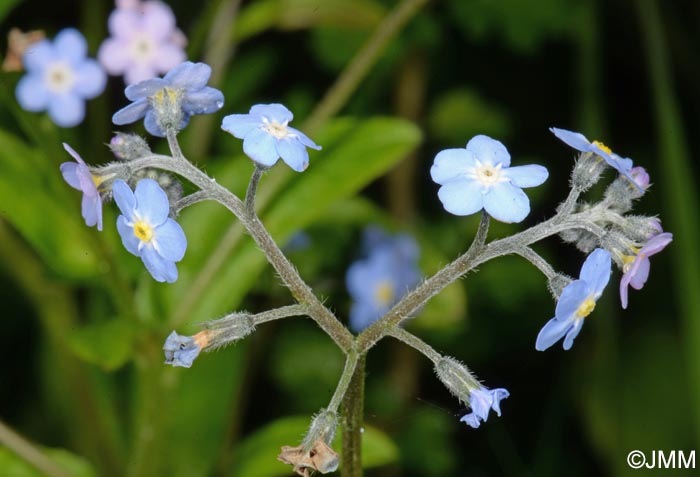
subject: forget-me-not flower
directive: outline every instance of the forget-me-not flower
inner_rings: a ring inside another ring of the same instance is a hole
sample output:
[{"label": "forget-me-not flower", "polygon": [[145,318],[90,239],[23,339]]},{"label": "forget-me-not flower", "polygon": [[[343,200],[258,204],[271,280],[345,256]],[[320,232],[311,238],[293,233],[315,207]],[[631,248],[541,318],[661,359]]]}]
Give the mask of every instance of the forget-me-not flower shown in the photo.
[{"label": "forget-me-not flower", "polygon": [[102,43],[98,52],[98,59],[109,74],[116,75],[124,75],[124,79],[127,84],[132,84],[152,78],[161,73],[165,73],[185,60],[186,56],[184,50],[185,42],[184,35],[176,28],[174,15],[170,7],[161,1],[150,0],[143,2],[132,2],[119,5],[109,16],[108,25],[111,36]]},{"label": "forget-me-not flower", "polygon": [[194,63],[186,61],[171,70],[162,78],[153,78],[128,86],[125,90],[126,97],[133,102],[115,113],[112,118],[113,124],[122,125],[132,123],[145,117],[145,128],[152,135],[162,137],[166,136],[166,129],[181,130],[187,125],[191,116],[198,114],[210,114],[219,110],[225,104],[222,92],[214,88],[206,86],[211,74],[211,67],[203,63]]},{"label": "forget-me-not flower", "polygon": [[628,285],[637,290],[641,289],[647,281],[650,270],[650,262],[649,257],[660,252],[672,241],[673,237],[672,233],[664,232],[653,236],[634,255],[626,255],[622,257],[623,264],[623,275],[620,284],[620,294],[622,307],[626,310],[628,303]]},{"label": "forget-me-not flower", "polygon": [[558,301],[555,312],[555,317],[546,323],[537,336],[535,348],[540,351],[544,351],[565,336],[563,348],[568,351],[572,346],[574,340],[579,333],[585,319],[594,309],[597,301],[600,297],[609,280],[611,272],[611,256],[608,251],[598,248],[589,255],[582,266],[579,279],[572,282],[564,288]]},{"label": "forget-me-not flower", "polygon": [[104,90],[106,82],[106,74],[98,63],[94,60],[87,58],[87,43],[82,34],[72,27],[59,31],[53,41],[43,40],[29,46],[22,57],[27,74],[21,78],[16,88],[16,97],[21,107],[28,111],[37,112],[46,110],[54,123],[62,127],[70,127],[78,125],[85,117],[85,100],[96,97]]},{"label": "forget-me-not flower", "polygon": [[276,163],[280,158],[294,170],[301,173],[308,167],[309,159],[307,147],[318,150],[322,149],[304,134],[287,125],[293,119],[293,115],[283,104],[261,104],[253,106],[248,114],[235,114],[224,117],[221,128],[236,137],[243,140],[243,149],[246,155],[261,166],[270,167]]},{"label": "forget-me-not flower", "polygon": [[75,151],[67,144],[63,143],[64,149],[78,162],[66,162],[61,164],[60,169],[65,181],[72,187],[83,192],[81,207],[82,215],[87,226],[91,227],[96,225],[98,230],[102,231],[103,224],[102,219],[102,200],[98,188],[107,178],[92,175],[88,167],[76,151]]},{"label": "forget-me-not flower", "polygon": [[201,342],[194,337],[178,335],[174,330],[167,338],[164,344],[163,348],[166,358],[165,363],[177,367],[183,367],[190,368],[202,349]]},{"label": "forget-me-not flower", "polygon": [[149,179],[143,179],[138,182],[134,193],[124,181],[116,180],[112,186],[113,196],[122,214],[118,217],[117,227],[125,248],[131,253],[140,257],[153,278],[160,282],[175,282],[179,276],[175,263],[181,260],[184,256],[187,245],[186,237],[180,225],[174,220],[168,217],[170,210],[170,205],[166,194],[156,181]]},{"label": "forget-me-not flower", "polygon": [[530,210],[529,198],[521,189],[540,185],[548,178],[548,172],[545,167],[537,165],[510,167],[510,155],[502,143],[484,135],[477,135],[468,142],[465,149],[446,149],[437,154],[430,172],[433,181],[441,185],[438,196],[446,210],[453,214],[462,216],[473,214],[483,209],[496,220],[507,223],[520,222],[527,216]]},{"label": "forget-me-not flower", "polygon": [[470,396],[470,407],[472,412],[463,416],[460,421],[464,422],[473,428],[478,428],[482,422],[486,422],[488,417],[489,411],[492,410],[499,416],[501,416],[500,401],[509,397],[509,393],[505,388],[490,389],[482,387],[471,391]]},{"label": "forget-me-not flower", "polygon": [[633,166],[633,161],[629,158],[624,158],[614,153],[611,149],[601,142],[597,141],[589,141],[583,134],[576,132],[558,128],[552,127],[549,130],[558,138],[571,147],[579,151],[592,153],[603,159],[607,164],[616,170],[633,184],[640,188],[631,173]]},{"label": "forget-me-not flower", "polygon": [[346,273],[346,284],[353,301],[349,316],[350,328],[356,332],[360,332],[386,313],[405,293],[419,282],[421,276],[417,264],[419,252],[415,239],[405,234],[389,237],[382,233],[378,233],[376,227],[366,229],[363,248],[367,250],[368,256],[353,263]]}]

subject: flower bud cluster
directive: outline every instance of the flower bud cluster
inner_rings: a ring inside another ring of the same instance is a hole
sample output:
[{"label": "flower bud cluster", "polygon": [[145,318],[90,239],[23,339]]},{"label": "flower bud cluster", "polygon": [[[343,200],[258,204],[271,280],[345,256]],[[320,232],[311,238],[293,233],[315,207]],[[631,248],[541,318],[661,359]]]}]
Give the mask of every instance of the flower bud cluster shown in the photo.
[{"label": "flower bud cluster", "polygon": [[113,154],[120,160],[129,161],[152,154],[151,150],[147,142],[143,138],[136,134],[130,133],[117,132],[115,136],[110,140],[109,147]]}]

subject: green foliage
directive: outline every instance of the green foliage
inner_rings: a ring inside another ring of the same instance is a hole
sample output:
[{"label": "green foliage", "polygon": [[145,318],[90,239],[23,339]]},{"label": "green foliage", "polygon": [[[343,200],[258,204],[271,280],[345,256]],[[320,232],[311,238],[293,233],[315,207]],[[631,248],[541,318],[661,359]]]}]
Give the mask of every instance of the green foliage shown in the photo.
[{"label": "green foliage", "polygon": [[[50,458],[56,465],[72,477],[95,477],[98,475],[90,464],[83,459],[63,449],[48,448],[43,449],[46,456]],[[28,463],[5,447],[0,446],[0,465],[3,477],[45,477],[46,474],[40,471]]]},{"label": "green foliage", "polygon": [[96,365],[107,371],[112,371],[124,365],[133,356],[135,335],[137,331],[132,323],[124,319],[112,318],[105,321],[90,323],[80,328],[73,330],[67,338],[68,344],[76,355],[85,361]]}]

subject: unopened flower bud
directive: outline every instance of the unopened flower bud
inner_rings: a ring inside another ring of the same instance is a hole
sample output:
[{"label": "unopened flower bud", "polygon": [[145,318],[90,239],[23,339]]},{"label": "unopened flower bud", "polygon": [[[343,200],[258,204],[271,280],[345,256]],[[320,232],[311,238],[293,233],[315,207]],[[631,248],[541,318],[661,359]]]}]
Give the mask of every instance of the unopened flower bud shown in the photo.
[{"label": "unopened flower bud", "polygon": [[602,158],[590,152],[585,152],[580,154],[573,169],[571,178],[573,186],[578,188],[583,191],[588,189],[598,182],[602,173],[605,169],[606,165]]},{"label": "unopened flower bud", "polygon": [[660,221],[656,217],[634,216],[624,216],[624,221],[619,225],[619,229],[629,240],[640,243],[646,242],[650,238],[663,232]]},{"label": "unopened flower bud", "polygon": [[247,313],[233,313],[223,318],[207,322],[202,325],[206,329],[201,333],[208,332],[208,342],[207,346],[208,350],[221,347],[244,338],[253,332],[255,328],[252,316]]},{"label": "unopened flower bud", "polygon": [[310,449],[316,441],[321,440],[330,445],[334,438],[337,426],[337,413],[324,409],[314,417],[307,433],[302,443],[303,447]]},{"label": "unopened flower bud", "polygon": [[170,174],[166,172],[156,169],[146,168],[135,172],[132,176],[129,182],[134,185],[144,178],[155,180],[158,184],[165,192],[171,205],[183,197],[183,189],[181,183]]},{"label": "unopened flower bud", "polygon": [[468,405],[472,391],[481,387],[480,383],[471,373],[466,366],[454,359],[449,357],[442,357],[435,366],[435,372],[440,380],[454,396],[462,402]]},{"label": "unopened flower bud", "polygon": [[650,183],[650,179],[648,174],[643,167],[635,167],[630,170],[630,174],[634,180],[634,183],[624,176],[618,176],[609,186],[605,192],[605,201],[609,204],[610,208],[620,213],[624,213],[632,209],[632,201],[643,196]]},{"label": "unopened flower bud", "polygon": [[145,140],[136,134],[118,132],[110,141],[109,148],[116,157],[121,160],[128,161],[152,154],[150,148]]}]

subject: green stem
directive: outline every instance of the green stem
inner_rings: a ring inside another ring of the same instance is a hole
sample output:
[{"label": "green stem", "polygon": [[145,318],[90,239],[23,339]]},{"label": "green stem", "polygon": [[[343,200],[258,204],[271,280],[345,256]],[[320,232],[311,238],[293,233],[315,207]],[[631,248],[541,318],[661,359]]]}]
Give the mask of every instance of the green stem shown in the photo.
[{"label": "green stem", "polygon": [[70,477],[70,473],[62,468],[57,464],[40,449],[32,443],[14,431],[0,420],[0,443],[9,449],[34,467],[47,477]]},{"label": "green stem", "polygon": [[343,410],[342,445],[341,477],[362,477],[362,464],[361,441],[363,421],[364,403],[365,368],[365,354],[358,356],[356,364],[342,402]]}]

